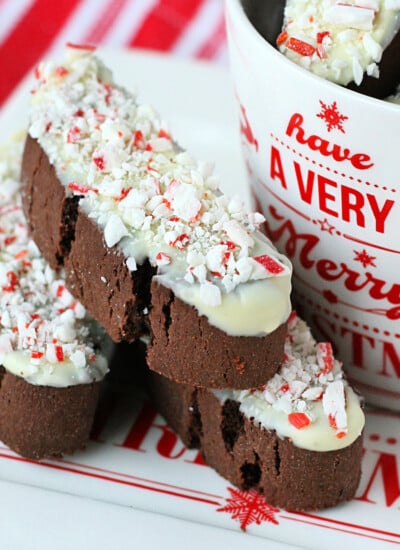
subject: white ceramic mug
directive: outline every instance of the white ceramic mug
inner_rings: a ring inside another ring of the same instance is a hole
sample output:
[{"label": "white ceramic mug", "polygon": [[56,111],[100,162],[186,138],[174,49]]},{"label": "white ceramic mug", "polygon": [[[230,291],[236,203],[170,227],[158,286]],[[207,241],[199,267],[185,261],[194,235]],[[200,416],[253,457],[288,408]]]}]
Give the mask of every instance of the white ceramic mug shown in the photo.
[{"label": "white ceramic mug", "polygon": [[246,16],[239,0],[226,0],[226,11],[231,65],[240,111],[243,151],[256,204],[266,217],[266,231],[279,248],[290,257],[294,265],[294,295],[299,311],[312,325],[317,337],[332,341],[351,379],[370,403],[400,411],[400,106],[363,96],[317,77],[288,60],[259,35]]}]

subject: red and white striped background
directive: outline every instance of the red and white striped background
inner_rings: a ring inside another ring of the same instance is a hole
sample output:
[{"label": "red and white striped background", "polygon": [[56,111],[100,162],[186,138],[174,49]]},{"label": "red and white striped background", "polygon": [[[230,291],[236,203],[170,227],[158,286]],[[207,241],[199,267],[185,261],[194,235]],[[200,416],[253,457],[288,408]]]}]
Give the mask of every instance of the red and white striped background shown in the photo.
[{"label": "red and white striped background", "polygon": [[56,53],[67,42],[98,44],[114,48],[145,48],[157,50],[188,58],[206,59],[222,63],[226,62],[227,54],[223,7],[223,0],[0,0],[0,106],[30,69],[45,55]]}]

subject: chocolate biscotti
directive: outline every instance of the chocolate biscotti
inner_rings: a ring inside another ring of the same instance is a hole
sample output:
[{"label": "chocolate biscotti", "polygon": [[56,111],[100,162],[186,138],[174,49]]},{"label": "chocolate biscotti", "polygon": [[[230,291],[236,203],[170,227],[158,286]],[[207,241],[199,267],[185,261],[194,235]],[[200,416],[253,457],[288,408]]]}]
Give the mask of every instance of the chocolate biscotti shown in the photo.
[{"label": "chocolate biscotti", "polygon": [[28,458],[39,459],[48,456],[59,456],[82,448],[88,440],[98,398],[100,383],[108,370],[106,358],[99,352],[101,340],[105,343],[106,335],[88,317],[82,305],[73,298],[66,288],[64,280],[50,268],[41,256],[35,244],[29,237],[19,195],[19,174],[22,155],[22,142],[15,142],[3,147],[0,151],[0,379],[0,439],[14,451]]},{"label": "chocolate biscotti", "polygon": [[148,330],[151,336],[148,360],[150,367],[178,382],[217,388],[258,386],[275,374],[282,360],[287,318],[290,311],[291,265],[257,229],[264,217],[246,211],[239,199],[229,199],[219,191],[216,178],[207,164],[196,162],[176,145],[160,119],[150,107],[138,104],[130,94],[114,84],[110,73],[90,51],[70,46],[63,64],[43,64],[36,70],[37,84],[33,94],[30,125],[23,161],[24,209],[34,241],[53,267],[65,266],[67,286],[116,341],[132,341]]},{"label": "chocolate biscotti", "polygon": [[393,93],[400,78],[400,3],[396,0],[365,0],[361,1],[349,0],[345,1],[329,0],[286,0],[283,28],[276,41],[279,50],[291,60],[321,77],[367,95],[382,99]]},{"label": "chocolate biscotti", "polygon": [[262,389],[241,391],[233,390],[215,391],[195,388],[185,385],[179,385],[149,371],[149,389],[160,412],[188,446],[199,447],[206,462],[234,484],[243,489],[255,489],[264,495],[268,503],[294,511],[322,509],[350,499],[354,496],[361,474],[362,440],[364,417],[358,397],[344,379],[341,365],[333,356],[331,346],[326,343],[316,343],[305,323],[293,314],[289,322],[289,330],[285,347],[285,358],[280,370]]}]

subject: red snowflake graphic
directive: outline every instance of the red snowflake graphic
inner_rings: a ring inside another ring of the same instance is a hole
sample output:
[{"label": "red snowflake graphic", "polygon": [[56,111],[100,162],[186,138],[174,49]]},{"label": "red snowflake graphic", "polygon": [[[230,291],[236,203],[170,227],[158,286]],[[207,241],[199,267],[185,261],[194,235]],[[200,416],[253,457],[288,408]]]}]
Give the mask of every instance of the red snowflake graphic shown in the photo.
[{"label": "red snowflake graphic", "polygon": [[323,220],[317,220],[317,222],[320,226],[321,227],[321,231],[325,231],[332,235],[335,228],[335,227],[330,224],[326,218]]},{"label": "red snowflake graphic", "polygon": [[359,252],[355,250],[353,251],[355,254],[354,261],[357,261],[361,263],[365,269],[367,266],[376,267],[374,260],[376,260],[376,257],[374,257],[368,254],[366,250],[365,249],[360,252]]},{"label": "red snowflake graphic", "polygon": [[245,531],[248,526],[254,523],[258,525],[266,521],[275,524],[279,523],[274,515],[280,510],[268,504],[262,496],[255,491],[241,491],[228,487],[231,497],[226,499],[227,504],[223,507],[216,510],[219,512],[226,512],[231,514],[232,519],[239,521],[241,529]]},{"label": "red snowflake graphic", "polygon": [[319,100],[322,108],[321,112],[316,115],[317,117],[322,119],[326,123],[328,132],[334,129],[336,129],[344,133],[343,122],[349,118],[344,115],[340,114],[339,109],[338,111],[336,100],[330,105],[326,105],[323,101]]}]

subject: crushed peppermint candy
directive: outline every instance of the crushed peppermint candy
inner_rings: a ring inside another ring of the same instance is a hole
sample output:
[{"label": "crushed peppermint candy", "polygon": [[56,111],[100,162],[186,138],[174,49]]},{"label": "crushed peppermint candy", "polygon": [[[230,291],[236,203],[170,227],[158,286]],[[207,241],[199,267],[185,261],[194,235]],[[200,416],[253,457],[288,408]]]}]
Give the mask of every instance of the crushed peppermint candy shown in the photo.
[{"label": "crushed peppermint candy", "polygon": [[[137,103],[133,96],[113,83],[111,74],[90,50],[67,49],[67,57],[62,65],[67,71],[63,77],[55,73],[60,64],[48,63],[40,64],[31,111],[30,135],[38,140],[56,169],[60,181],[73,193],[81,196],[80,207],[103,228],[107,247],[119,245],[127,257],[126,265],[134,272],[147,258],[156,269],[162,283],[170,287],[180,298],[179,290],[195,286],[198,299],[206,306],[216,307],[222,304],[224,294],[233,293],[238,286],[251,282],[268,281],[269,290],[275,284],[281,307],[275,307],[278,317],[273,329],[286,320],[290,310],[290,287],[291,267],[289,262],[258,229],[264,219],[261,214],[247,212],[241,199],[224,196],[218,189],[218,181],[209,164],[194,161],[188,153],[177,147],[164,123],[151,107]],[[282,281],[285,277],[287,281],[285,293]],[[261,326],[257,333],[266,333]]]},{"label": "crushed peppermint candy", "polygon": [[[83,306],[75,300],[66,288],[63,280],[46,263],[32,239],[30,239],[19,196],[19,173],[22,151],[22,142],[13,142],[0,149],[0,201],[2,206],[0,214],[0,363],[9,371],[33,384],[61,387],[101,380],[107,372],[107,361],[98,352],[98,338],[105,335],[100,331],[96,334]],[[57,70],[58,77],[65,77],[64,71]]]},{"label": "crushed peppermint candy", "polygon": [[285,10],[283,29],[277,39],[277,46],[283,54],[305,68],[322,77],[345,86],[353,81],[360,86],[365,74],[379,78],[379,66],[383,52],[400,29],[400,2],[396,0],[287,0]]},{"label": "crushed peppermint candy", "polygon": [[311,421],[310,417],[306,414],[302,412],[296,412],[292,413],[289,413],[288,417],[288,421],[297,429],[301,429],[306,427],[310,425]]},{"label": "crushed peppermint candy", "polygon": [[[312,423],[312,415],[309,404],[322,399],[324,404],[324,411],[327,416],[333,414],[341,419],[340,430],[346,430],[346,414],[345,410],[343,373],[340,362],[334,359],[330,344],[324,343],[316,343],[308,326],[294,313],[289,320],[289,329],[285,344],[285,354],[283,363],[279,371],[266,385],[260,392],[265,400],[272,406],[287,413],[291,423],[297,427],[301,428]],[[299,414],[307,416],[308,422],[292,421]],[[240,392],[240,401],[245,396],[245,392]],[[330,388],[334,385],[335,391]]]},{"label": "crushed peppermint candy", "polygon": [[[324,440],[327,436],[329,449],[344,445],[348,435],[351,442],[362,432],[364,417],[360,408],[359,399],[350,388],[343,374],[341,363],[333,357],[331,345],[327,343],[316,343],[307,324],[292,312],[288,322],[288,334],[286,339],[284,360],[278,373],[260,389],[216,391],[221,400],[234,399],[240,403],[240,410],[246,415],[270,429],[275,429],[277,433],[292,438],[297,445],[303,436],[306,437],[304,446],[309,445],[317,450],[323,450]],[[356,419],[360,426],[349,426],[349,406],[357,409],[357,414],[353,415],[352,422]],[[320,430],[317,438],[314,434],[307,441],[307,433],[314,428]],[[351,400],[350,406],[347,401],[349,396]],[[322,416],[326,421],[321,422]],[[298,441],[295,439],[298,433]]]}]

